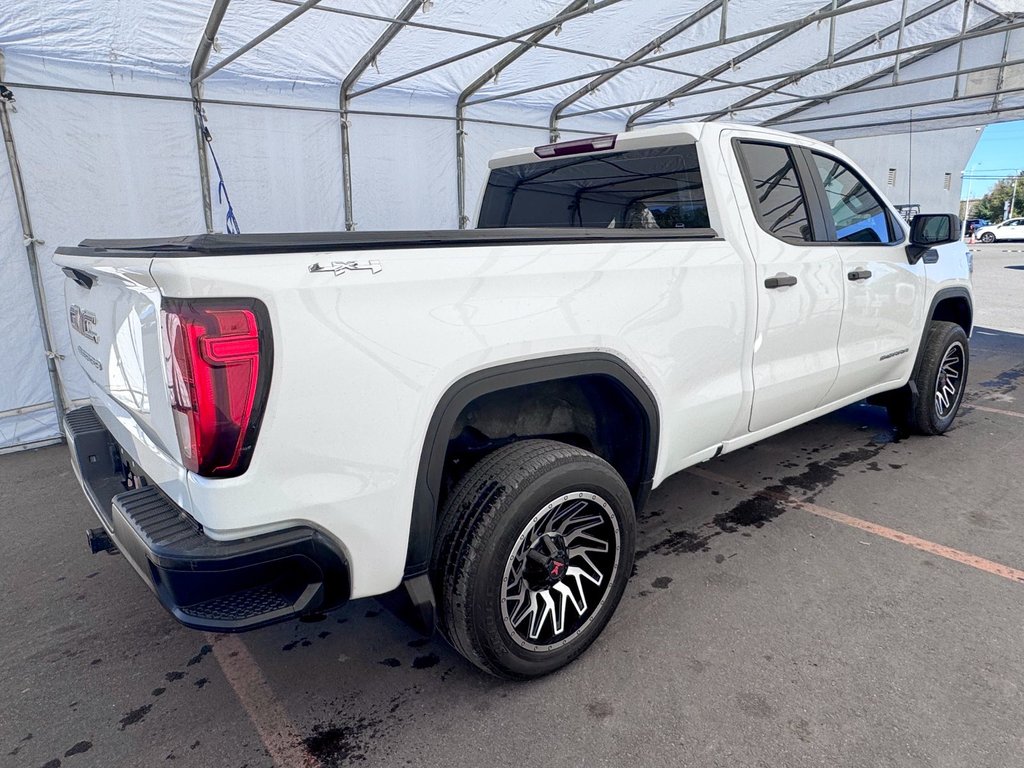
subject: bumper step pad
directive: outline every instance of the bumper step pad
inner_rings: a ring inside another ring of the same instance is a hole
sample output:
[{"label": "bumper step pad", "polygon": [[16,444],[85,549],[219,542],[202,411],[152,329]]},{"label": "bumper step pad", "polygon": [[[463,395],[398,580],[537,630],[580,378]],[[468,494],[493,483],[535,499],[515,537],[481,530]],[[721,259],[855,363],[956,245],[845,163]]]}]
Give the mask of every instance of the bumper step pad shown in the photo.
[{"label": "bumper step pad", "polygon": [[217,631],[237,631],[283,620],[320,607],[324,603],[325,591],[321,557],[310,557],[318,547],[318,536],[307,528],[245,539],[225,542],[208,538],[198,523],[168,500],[152,485],[118,494],[112,501],[115,537],[130,549],[134,548],[132,562],[149,564],[153,586],[161,600],[179,620],[190,626]]},{"label": "bumper step pad", "polygon": [[74,467],[85,492],[104,527],[91,532],[97,550],[103,531],[158,597],[161,603],[181,622],[196,629],[225,632],[247,630],[307,613],[336,607],[348,600],[350,588],[348,563],[335,544],[318,530],[305,526],[225,542],[208,536],[201,525],[151,484],[125,491],[119,448],[91,406],[67,413],[65,423]]}]

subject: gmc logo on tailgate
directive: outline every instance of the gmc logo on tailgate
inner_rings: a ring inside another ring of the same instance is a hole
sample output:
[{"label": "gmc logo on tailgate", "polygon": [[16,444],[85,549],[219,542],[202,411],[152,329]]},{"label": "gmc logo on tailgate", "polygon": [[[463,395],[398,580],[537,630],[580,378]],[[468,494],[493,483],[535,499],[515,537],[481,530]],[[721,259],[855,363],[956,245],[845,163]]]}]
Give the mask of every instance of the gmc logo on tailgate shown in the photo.
[{"label": "gmc logo on tailgate", "polygon": [[97,320],[95,314],[82,309],[77,305],[71,305],[69,310],[70,314],[70,324],[73,329],[93,342],[98,344],[98,336],[92,329]]}]

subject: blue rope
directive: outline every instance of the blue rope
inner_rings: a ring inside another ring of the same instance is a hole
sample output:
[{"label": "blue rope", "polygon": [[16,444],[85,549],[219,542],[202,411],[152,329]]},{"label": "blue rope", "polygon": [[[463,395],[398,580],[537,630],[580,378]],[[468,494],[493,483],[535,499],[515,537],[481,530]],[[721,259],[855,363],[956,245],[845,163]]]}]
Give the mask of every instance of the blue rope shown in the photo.
[{"label": "blue rope", "polygon": [[212,144],[212,136],[206,124],[206,116],[200,104],[197,100],[194,107],[201,122],[202,134],[214,163],[218,178],[218,204],[227,204],[225,227],[226,233],[234,235],[240,234],[240,227],[234,212],[223,175]]}]

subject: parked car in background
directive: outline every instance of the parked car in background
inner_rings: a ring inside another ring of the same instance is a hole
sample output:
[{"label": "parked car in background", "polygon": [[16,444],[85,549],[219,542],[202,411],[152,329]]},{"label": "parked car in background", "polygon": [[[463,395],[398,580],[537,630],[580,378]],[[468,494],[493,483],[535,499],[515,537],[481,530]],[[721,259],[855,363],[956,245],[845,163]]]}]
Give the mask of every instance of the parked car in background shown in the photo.
[{"label": "parked car in background", "polygon": [[987,226],[991,223],[988,220],[980,218],[970,218],[966,220],[965,232],[969,236],[973,235],[977,229]]},{"label": "parked car in background", "polygon": [[978,227],[974,233],[975,238],[982,242],[989,243],[1000,241],[1015,240],[1020,239],[1024,240],[1024,218],[1017,218],[1008,220],[998,224]]}]

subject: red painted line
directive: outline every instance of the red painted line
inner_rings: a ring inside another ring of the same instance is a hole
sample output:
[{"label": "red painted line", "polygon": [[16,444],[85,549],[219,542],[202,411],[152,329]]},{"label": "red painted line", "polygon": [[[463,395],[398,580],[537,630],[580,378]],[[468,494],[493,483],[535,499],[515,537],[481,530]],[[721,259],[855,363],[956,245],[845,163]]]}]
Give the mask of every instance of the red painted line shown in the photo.
[{"label": "red painted line", "polygon": [[274,695],[254,658],[238,635],[217,635],[207,634],[214,655],[243,708],[253,724],[274,765],[280,768],[322,768],[319,760],[306,749],[289,717]]},{"label": "red painted line", "polygon": [[971,404],[967,406],[970,409],[991,413],[1015,417],[1020,418],[1024,418],[1024,413],[1016,412],[1007,410],[988,407],[975,404]]},{"label": "red painted line", "polygon": [[[784,493],[768,490],[758,490],[756,494],[771,498],[793,508],[855,528],[936,556],[941,557],[1019,583],[1024,583],[1024,570],[1014,568],[959,550],[905,533],[891,528],[808,502],[802,501]],[[686,470],[691,474],[714,482],[744,490],[749,490],[745,484],[735,479],[706,470],[694,467]]]}]

